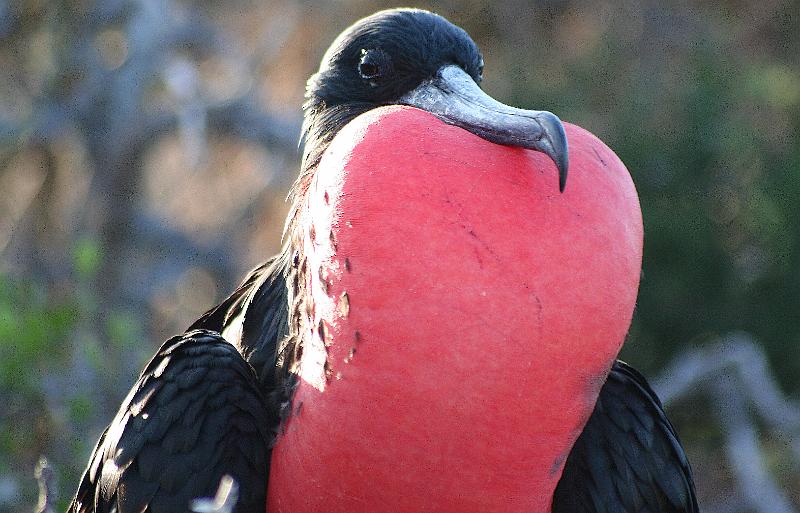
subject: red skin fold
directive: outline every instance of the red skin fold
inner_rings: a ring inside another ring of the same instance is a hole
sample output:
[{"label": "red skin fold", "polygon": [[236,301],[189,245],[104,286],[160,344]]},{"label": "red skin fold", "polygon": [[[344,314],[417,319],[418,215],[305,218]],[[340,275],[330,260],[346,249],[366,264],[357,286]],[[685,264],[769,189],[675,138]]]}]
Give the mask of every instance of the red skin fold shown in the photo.
[{"label": "red skin fold", "polygon": [[496,145],[412,107],[385,107],[362,114],[339,133],[321,161],[307,193],[299,227],[309,270],[307,284],[313,298],[306,327],[300,379],[291,416],[273,452],[267,508],[270,513],[482,513],[546,513],[570,449],[592,410],[599,390],[628,330],[638,290],[642,252],[642,219],[636,192],[626,167],[606,145],[584,129],[565,123],[571,164],[565,192],[559,194],[557,168],[544,153]]}]

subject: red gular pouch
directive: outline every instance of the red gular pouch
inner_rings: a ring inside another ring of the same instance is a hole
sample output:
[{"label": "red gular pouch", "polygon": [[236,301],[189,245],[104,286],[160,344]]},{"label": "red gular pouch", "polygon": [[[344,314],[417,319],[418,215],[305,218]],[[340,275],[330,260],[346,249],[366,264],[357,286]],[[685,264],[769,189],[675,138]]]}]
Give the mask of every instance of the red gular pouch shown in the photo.
[{"label": "red gular pouch", "polygon": [[324,155],[303,201],[299,220],[307,266],[305,281],[314,303],[306,314],[299,382],[291,415],[273,451],[268,499],[269,513],[547,513],[567,455],[592,411],[596,398],[629,328],[638,289],[642,252],[642,221],[637,194],[626,167],[608,147],[585,129],[565,123],[569,149],[569,179],[565,192],[559,193],[556,167],[546,155],[526,149],[496,145],[411,107],[386,107],[366,112],[342,129]]}]

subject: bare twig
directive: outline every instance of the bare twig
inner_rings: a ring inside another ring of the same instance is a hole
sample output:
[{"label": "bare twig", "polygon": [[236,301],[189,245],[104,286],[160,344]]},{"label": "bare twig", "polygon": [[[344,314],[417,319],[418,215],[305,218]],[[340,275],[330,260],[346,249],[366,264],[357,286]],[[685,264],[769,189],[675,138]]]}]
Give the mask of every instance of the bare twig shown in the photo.
[{"label": "bare twig", "polygon": [[41,457],[35,468],[35,476],[38,482],[39,490],[39,496],[36,508],[34,513],[56,513],[54,505],[56,500],[55,485],[55,473],[45,457]]},{"label": "bare twig", "polygon": [[191,510],[197,513],[232,513],[238,499],[238,483],[228,474],[222,476],[215,498],[202,498],[194,499],[190,505]]},{"label": "bare twig", "polygon": [[712,398],[712,406],[725,436],[725,450],[742,494],[742,501],[732,501],[719,511],[738,511],[744,508],[761,513],[796,513],[790,501],[769,473],[759,444],[757,427],[751,411],[771,429],[791,440],[794,454],[800,461],[800,408],[781,393],[769,370],[765,355],[749,335],[742,333],[729,334],[722,342],[701,349],[685,352],[674,361],[652,385],[666,404],[682,397],[703,393]]},{"label": "bare twig", "polygon": [[740,400],[745,402],[757,412],[759,417],[777,432],[787,433],[793,442],[793,449],[796,458],[800,461],[800,407],[783,394],[772,376],[764,353],[748,334],[737,332],[729,335],[720,342],[700,349],[688,351],[679,356],[669,367],[664,370],[660,378],[654,381],[654,387],[665,404],[698,391],[706,390],[709,385],[723,375],[733,375],[739,384]]}]

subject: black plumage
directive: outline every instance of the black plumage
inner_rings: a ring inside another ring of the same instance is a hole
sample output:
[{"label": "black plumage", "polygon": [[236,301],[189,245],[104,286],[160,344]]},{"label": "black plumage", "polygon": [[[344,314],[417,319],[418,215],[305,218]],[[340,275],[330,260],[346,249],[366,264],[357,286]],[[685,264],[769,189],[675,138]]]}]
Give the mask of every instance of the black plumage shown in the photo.
[{"label": "black plumage", "polygon": [[[305,290],[306,259],[294,224],[307,186],[319,159],[337,132],[357,115],[373,108],[402,101],[410,91],[434,79],[444,66],[454,65],[478,85],[483,75],[483,57],[466,32],[436,15],[421,10],[389,10],[361,21],[340,36],[328,51],[318,72],[309,79],[303,131],[304,151],[301,171],[292,193],[294,204],[286,224],[285,243],[281,253],[253,270],[231,296],[193,323],[184,335],[168,340],[145,369],[96,446],[69,513],[148,511],[154,513],[187,511],[190,498],[212,495],[222,474],[232,474],[241,485],[237,512],[264,512],[271,446],[290,407],[295,381],[294,369],[302,351],[302,320],[308,305]],[[690,471],[677,438],[658,401],[642,377],[624,364],[616,363],[595,410],[568,459],[554,501],[553,512],[600,512],[697,511]],[[566,160],[557,160],[556,149],[536,147],[563,164],[562,181],[566,176]],[[474,132],[484,136],[485,126]]]},{"label": "black plumage", "polygon": [[216,333],[203,330],[193,330],[165,342],[143,371],[113,420],[98,441],[70,508],[69,513],[98,512],[137,513],[144,511],[187,511],[190,499],[213,495],[222,476],[227,473],[238,479],[243,485],[240,490],[240,511],[263,511],[269,465],[269,409],[254,371],[233,346]]}]

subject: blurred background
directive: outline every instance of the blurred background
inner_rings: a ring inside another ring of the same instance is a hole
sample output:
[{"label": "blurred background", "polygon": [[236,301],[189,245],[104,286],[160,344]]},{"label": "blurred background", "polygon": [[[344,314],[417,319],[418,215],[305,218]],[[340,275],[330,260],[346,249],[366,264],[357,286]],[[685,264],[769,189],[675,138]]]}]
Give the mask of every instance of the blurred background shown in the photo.
[{"label": "blurred background", "polygon": [[[297,148],[304,84],[333,38],[356,19],[393,4],[380,1],[246,0],[0,0],[0,512],[30,512],[38,492],[32,470],[40,455],[47,455],[57,472],[60,509],[69,501],[95,441],[154,349],[227,294],[247,270],[277,251],[287,204],[283,200],[299,166]],[[467,1],[418,2],[465,28],[485,52],[485,88],[493,97],[520,107],[547,109],[596,133],[623,158],[638,185],[645,222],[645,255],[639,303],[623,357],[652,379],[680,433],[694,467],[700,500],[706,512],[800,512],[800,159],[800,2],[787,0],[737,1]]]}]

